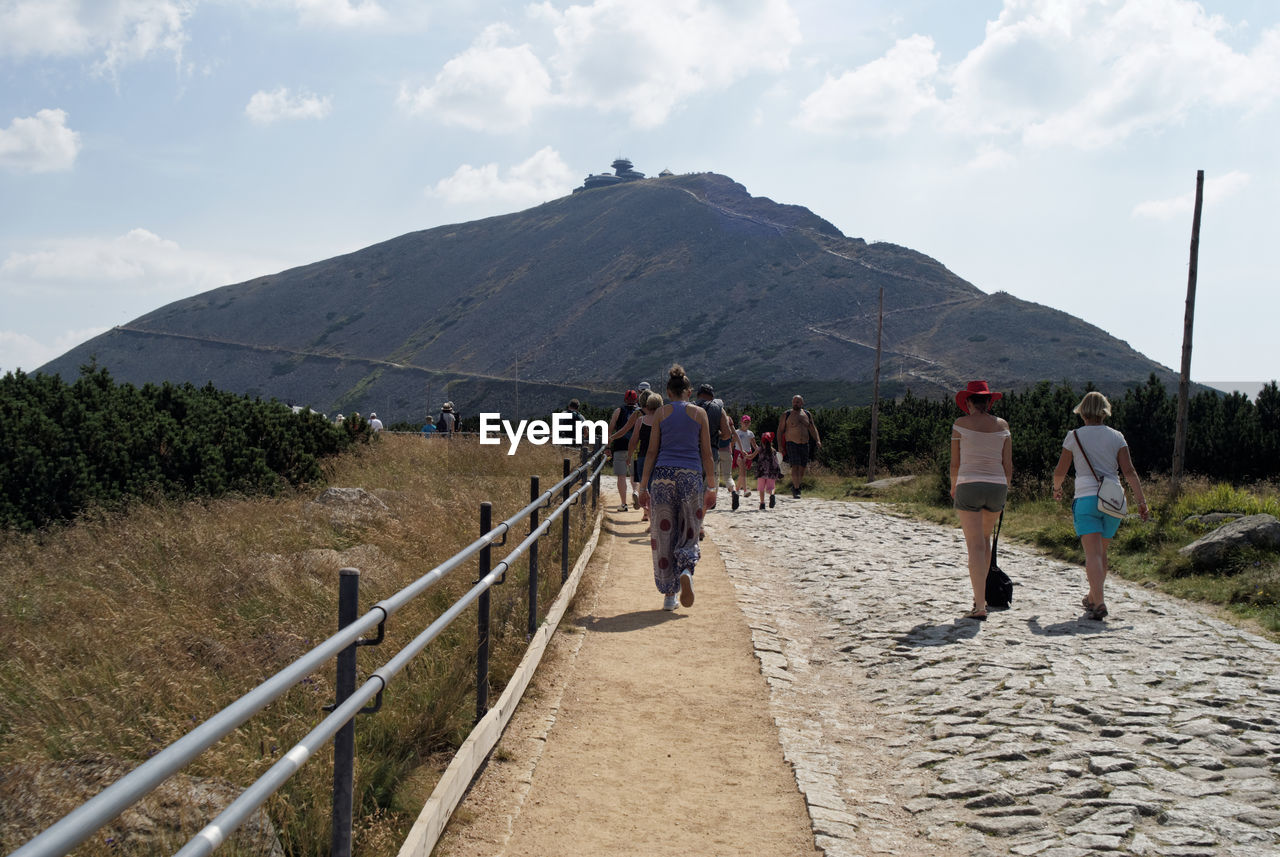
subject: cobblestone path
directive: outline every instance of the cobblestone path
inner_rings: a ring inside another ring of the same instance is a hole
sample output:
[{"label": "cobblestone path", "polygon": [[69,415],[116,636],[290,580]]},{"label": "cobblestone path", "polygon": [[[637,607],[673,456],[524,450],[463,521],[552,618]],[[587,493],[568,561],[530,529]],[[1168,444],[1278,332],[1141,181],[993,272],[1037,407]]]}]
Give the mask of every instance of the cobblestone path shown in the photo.
[{"label": "cobblestone path", "polygon": [[755,495],[737,511],[715,510],[707,526],[735,583],[772,696],[781,742],[809,806],[818,846],[828,855],[915,854],[1004,854],[1070,857],[1099,854],[1235,857],[1280,856],[1280,647],[1167,596],[1111,578],[1107,585],[1108,621],[1085,620],[1079,602],[1086,589],[1082,569],[1002,543],[1000,565],[1018,582],[1012,607],[981,623],[959,617],[970,607],[961,531],[897,517],[872,504],[781,498],[773,510],[757,511]]}]

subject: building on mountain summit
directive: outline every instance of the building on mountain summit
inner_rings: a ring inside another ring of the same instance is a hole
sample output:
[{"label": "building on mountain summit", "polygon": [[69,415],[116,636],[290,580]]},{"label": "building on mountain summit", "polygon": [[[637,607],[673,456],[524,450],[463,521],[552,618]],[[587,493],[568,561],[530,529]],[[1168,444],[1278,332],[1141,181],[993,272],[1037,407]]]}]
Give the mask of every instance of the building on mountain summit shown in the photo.
[{"label": "building on mountain summit", "polygon": [[620,157],[611,164],[614,170],[613,174],[604,173],[598,174],[589,174],[586,178],[582,187],[574,189],[573,193],[596,188],[610,186],[626,182],[640,180],[645,178],[645,174],[634,170],[632,162],[625,158]]}]

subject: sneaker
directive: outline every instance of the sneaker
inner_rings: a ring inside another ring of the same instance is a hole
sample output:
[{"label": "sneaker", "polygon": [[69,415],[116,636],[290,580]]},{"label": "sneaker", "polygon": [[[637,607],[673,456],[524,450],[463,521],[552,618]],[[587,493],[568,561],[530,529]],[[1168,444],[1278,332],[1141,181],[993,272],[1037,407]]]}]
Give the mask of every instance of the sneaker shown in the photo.
[{"label": "sneaker", "polygon": [[735,491],[731,496],[731,504],[732,510],[738,510],[740,501],[739,493]]},{"label": "sneaker", "polygon": [[769,497],[769,508],[774,508],[776,503],[776,497],[772,493]]},{"label": "sneaker", "polygon": [[640,508],[640,503],[639,499],[638,492],[633,491],[632,494],[633,508],[638,509]]},{"label": "sneaker", "polygon": [[762,499],[759,505],[759,510],[764,511],[766,508],[766,506]]},{"label": "sneaker", "polygon": [[677,599],[675,594],[671,594],[664,597],[663,606],[663,611],[674,611],[677,606]]},{"label": "sneaker", "polygon": [[694,593],[691,573],[685,572],[680,575],[679,581],[681,589],[680,596],[680,604],[685,607],[691,607],[694,603]]},{"label": "sneaker", "polygon": [[801,495],[800,496],[800,491],[798,488],[794,488],[792,493],[793,499],[799,499]]}]

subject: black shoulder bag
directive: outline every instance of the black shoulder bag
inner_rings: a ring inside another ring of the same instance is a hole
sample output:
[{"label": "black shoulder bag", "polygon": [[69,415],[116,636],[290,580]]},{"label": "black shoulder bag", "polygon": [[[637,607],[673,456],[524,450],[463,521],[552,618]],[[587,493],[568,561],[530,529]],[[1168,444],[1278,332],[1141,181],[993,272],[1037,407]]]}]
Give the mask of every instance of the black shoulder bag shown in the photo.
[{"label": "black shoulder bag", "polygon": [[1007,609],[1011,604],[1014,584],[1006,573],[1001,570],[997,563],[997,550],[999,534],[1003,519],[1003,509],[993,536],[991,562],[986,579],[985,596],[988,607]]}]

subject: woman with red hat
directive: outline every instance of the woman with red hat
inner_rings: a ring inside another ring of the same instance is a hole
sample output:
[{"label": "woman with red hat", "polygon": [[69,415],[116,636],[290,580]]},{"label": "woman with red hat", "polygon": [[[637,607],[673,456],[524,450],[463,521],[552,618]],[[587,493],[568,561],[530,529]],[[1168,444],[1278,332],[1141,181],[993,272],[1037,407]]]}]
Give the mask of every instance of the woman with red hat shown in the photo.
[{"label": "woman with red hat", "polygon": [[1011,433],[1007,422],[991,414],[989,409],[1004,394],[990,390],[986,380],[972,381],[956,395],[956,404],[966,414],[954,422],[951,437],[950,490],[966,541],[970,581],[973,589],[973,609],[965,616],[980,621],[987,619],[986,579],[991,560],[991,535],[1004,507],[1012,477]]}]

